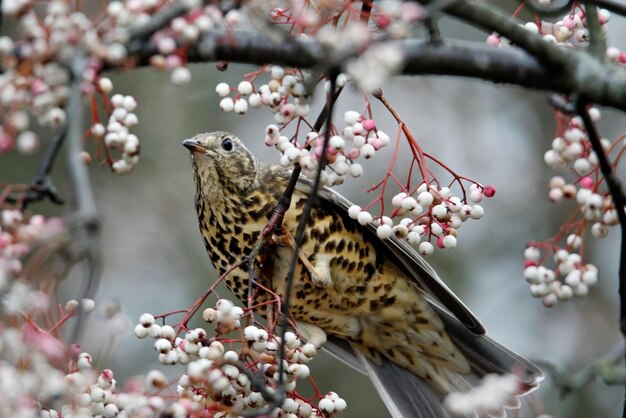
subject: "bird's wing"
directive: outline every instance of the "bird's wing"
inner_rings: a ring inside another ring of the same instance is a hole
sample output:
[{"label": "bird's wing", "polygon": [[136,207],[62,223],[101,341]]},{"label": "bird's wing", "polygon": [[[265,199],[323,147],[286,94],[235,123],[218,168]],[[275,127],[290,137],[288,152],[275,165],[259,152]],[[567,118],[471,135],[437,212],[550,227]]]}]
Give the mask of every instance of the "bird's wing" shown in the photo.
[{"label": "bird's wing", "polygon": [[[429,294],[433,296],[444,307],[450,312],[472,332],[479,335],[485,333],[485,328],[474,315],[463,303],[445,284],[430,265],[405,241],[392,236],[391,238],[384,240],[374,238],[372,242],[380,241],[388,250],[389,257],[397,260],[396,265],[406,271],[408,276]],[[337,207],[339,213],[347,214],[347,209],[353,204],[336,192],[327,188],[320,188],[317,194],[318,198],[332,204]],[[312,189],[312,185],[309,179],[300,177],[297,188],[308,195]],[[371,223],[366,226],[369,233],[376,237],[376,226]]]}]

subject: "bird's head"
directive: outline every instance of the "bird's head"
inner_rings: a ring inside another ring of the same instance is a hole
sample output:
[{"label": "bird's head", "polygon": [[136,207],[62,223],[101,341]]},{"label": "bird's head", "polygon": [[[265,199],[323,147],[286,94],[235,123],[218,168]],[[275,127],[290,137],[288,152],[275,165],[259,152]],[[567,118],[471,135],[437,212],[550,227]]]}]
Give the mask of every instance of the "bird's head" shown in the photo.
[{"label": "bird's head", "polygon": [[256,159],[236,136],[227,132],[218,131],[199,134],[194,137],[183,141],[183,145],[190,150],[198,192],[210,196],[219,193],[235,193],[239,194],[247,192],[254,184],[256,180],[257,164]]}]

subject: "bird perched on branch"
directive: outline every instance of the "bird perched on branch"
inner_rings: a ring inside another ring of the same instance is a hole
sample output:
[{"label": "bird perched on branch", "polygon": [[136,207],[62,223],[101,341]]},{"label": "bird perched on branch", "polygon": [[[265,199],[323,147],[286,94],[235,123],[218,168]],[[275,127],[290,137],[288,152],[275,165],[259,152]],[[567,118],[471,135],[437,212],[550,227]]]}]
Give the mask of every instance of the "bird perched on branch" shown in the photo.
[{"label": "bird perched on branch", "polygon": [[[438,277],[432,268],[406,243],[394,238],[382,240],[376,236],[374,225],[363,226],[347,215],[350,202],[330,189],[322,188],[318,192],[302,242],[288,312],[298,321],[298,330],[306,339],[328,334],[328,342],[323,346],[333,354],[370,376],[393,417],[448,417],[441,403],[442,398],[453,389],[467,390],[483,376],[490,373],[504,374],[514,371],[520,381],[520,394],[537,386],[543,375],[534,365],[488,338],[482,325]],[[291,171],[277,165],[259,163],[235,135],[219,131],[197,135],[182,142],[191,152],[196,188],[196,207],[200,229],[209,257],[221,275],[251,253],[289,181]],[[293,238],[313,186],[307,179],[300,178],[275,240],[270,244],[271,260],[264,259],[262,269],[269,270],[269,282],[263,284],[282,297],[294,249]],[[248,296],[249,271],[244,264],[225,276],[225,284],[245,304]]]}]

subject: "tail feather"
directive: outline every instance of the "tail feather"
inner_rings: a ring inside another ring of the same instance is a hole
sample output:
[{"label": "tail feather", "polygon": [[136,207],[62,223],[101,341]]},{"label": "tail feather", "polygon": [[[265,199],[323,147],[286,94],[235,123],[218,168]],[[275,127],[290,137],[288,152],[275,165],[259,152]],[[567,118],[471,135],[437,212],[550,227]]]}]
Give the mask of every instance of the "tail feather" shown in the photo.
[{"label": "tail feather", "polygon": [[360,351],[355,350],[356,355],[361,359],[364,368],[393,418],[405,418],[409,417],[422,418],[446,418],[450,417],[442,405],[440,395],[423,379],[384,358],[381,365],[378,365],[364,356]]},{"label": "tail feather", "polygon": [[451,339],[463,353],[470,363],[474,374],[479,378],[490,373],[503,374],[514,373],[522,383],[526,384],[526,393],[536,389],[544,377],[543,373],[536,365],[498,343],[486,335],[477,335],[469,330],[447,311],[436,305],[432,305],[443,321],[446,331]]},{"label": "tail feather", "polygon": [[[345,340],[330,336],[323,348],[329,353],[359,371],[369,376],[393,418],[415,417],[420,418],[449,418],[450,414],[445,409],[442,402],[444,396],[438,393],[423,379],[380,355],[380,365],[369,359],[354,346]],[[472,332],[446,310],[434,304],[434,308],[443,320],[447,334],[471,364],[471,372],[467,374],[450,373],[449,382],[453,390],[467,392],[479,384],[484,376],[491,373],[501,374],[514,373],[523,385],[518,396],[522,396],[536,389],[544,376],[540,369],[529,361],[504,347],[485,335],[478,335]],[[520,408],[519,398],[512,398],[506,409]],[[501,416],[507,416],[503,409]]]}]

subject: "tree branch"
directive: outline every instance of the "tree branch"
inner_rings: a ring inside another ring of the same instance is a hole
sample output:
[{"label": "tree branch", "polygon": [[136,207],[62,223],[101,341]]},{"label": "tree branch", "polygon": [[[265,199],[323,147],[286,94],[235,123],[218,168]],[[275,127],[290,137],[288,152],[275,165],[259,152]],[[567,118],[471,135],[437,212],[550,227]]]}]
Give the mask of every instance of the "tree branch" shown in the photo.
[{"label": "tree branch", "polygon": [[[563,51],[551,45],[549,51],[554,49],[567,54],[565,66],[556,70],[530,54],[515,48],[493,48],[483,44],[461,43],[434,44],[414,39],[385,42],[401,47],[405,56],[404,75],[441,75],[469,77],[497,83],[508,84],[569,95],[578,94],[597,104],[607,106],[626,111],[626,68],[612,63],[601,62],[584,52],[571,50]],[[310,69],[319,67],[321,62],[339,66],[344,62],[328,63],[329,58],[314,38],[293,39],[289,42],[277,43],[257,33],[239,31],[235,32],[216,32],[206,35],[199,44],[189,49],[189,62],[204,62],[225,61],[249,64],[273,64]],[[138,65],[148,65],[150,56],[157,52],[153,45],[145,43],[136,56]],[[550,45],[534,34],[532,40],[546,45]],[[527,35],[532,34],[511,22],[514,27]],[[346,54],[337,54],[344,58]]]},{"label": "tree branch", "polygon": [[[81,156],[82,150],[82,136],[84,132],[83,124],[84,120],[83,115],[84,108],[82,98],[81,83],[85,66],[85,59],[82,55],[78,55],[73,59],[71,69],[72,79],[68,107],[68,130],[67,165],[68,166],[74,205],[76,209],[70,216],[71,231],[73,235],[74,255],[75,262],[84,262],[85,274],[80,294],[81,298],[92,298],[97,289],[101,267],[98,239],[99,233],[99,219],[97,213],[95,201],[89,177],[89,173]],[[79,339],[84,321],[84,315],[81,307],[70,341],[75,342]]]},{"label": "tree branch", "polygon": [[[626,213],[625,208],[626,204],[626,200],[620,179],[616,176],[612,166],[602,146],[600,137],[587,109],[589,103],[585,100],[581,99],[576,103],[577,112],[582,119],[590,142],[597,157],[601,173],[604,177],[615,207],[620,225],[621,233],[621,246],[619,260],[619,268],[618,275],[620,306],[620,317],[619,321],[622,334],[626,339]],[[622,416],[626,418],[626,400],[623,404],[623,414]]]},{"label": "tree branch", "polygon": [[65,128],[61,128],[56,134],[51,143],[47,151],[43,156],[36,174],[32,182],[25,193],[13,193],[8,195],[4,200],[13,204],[20,203],[23,211],[27,208],[28,204],[38,202],[47,199],[56,204],[64,204],[63,199],[59,196],[55,187],[50,177],[50,174],[65,138],[66,132]]},{"label": "tree branch", "polygon": [[585,3],[585,15],[587,20],[587,24],[589,32],[589,43],[588,52],[599,60],[604,61],[606,57],[607,41],[600,22],[598,14],[598,8],[591,0],[587,0]]},{"label": "tree branch", "polygon": [[600,7],[611,11],[623,16],[626,16],[626,3],[623,2],[623,0],[590,0],[595,4]]}]

